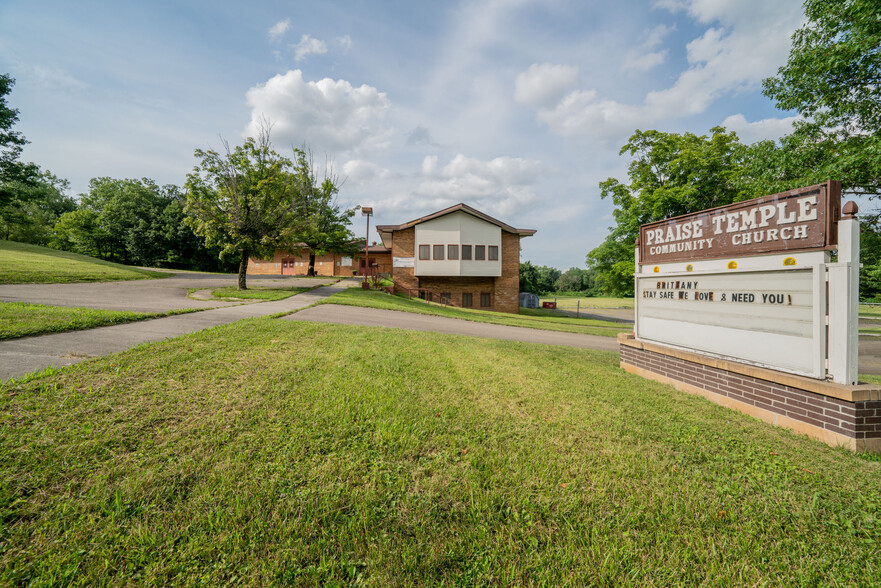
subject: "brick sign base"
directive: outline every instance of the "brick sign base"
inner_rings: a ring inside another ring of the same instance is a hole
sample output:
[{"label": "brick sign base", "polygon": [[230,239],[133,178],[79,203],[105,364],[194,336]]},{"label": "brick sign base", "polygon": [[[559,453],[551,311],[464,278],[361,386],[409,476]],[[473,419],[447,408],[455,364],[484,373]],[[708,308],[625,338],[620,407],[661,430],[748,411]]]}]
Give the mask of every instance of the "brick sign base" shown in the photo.
[{"label": "brick sign base", "polygon": [[637,340],[630,334],[620,334],[618,340],[620,351],[620,365],[625,371],[674,386],[678,390],[702,396],[721,405],[738,410],[772,424],[785,427],[835,446],[843,446],[855,451],[881,452],[881,387],[872,385],[846,386],[711,357],[650,342]]}]

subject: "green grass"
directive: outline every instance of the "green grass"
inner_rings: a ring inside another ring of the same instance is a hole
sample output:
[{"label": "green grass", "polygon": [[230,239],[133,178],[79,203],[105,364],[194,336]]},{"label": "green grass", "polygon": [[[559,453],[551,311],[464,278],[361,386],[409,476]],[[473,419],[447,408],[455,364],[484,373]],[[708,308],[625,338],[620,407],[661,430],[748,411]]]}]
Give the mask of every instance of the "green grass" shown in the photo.
[{"label": "green grass", "polygon": [[615,353],[451,336],[256,318],[132,350],[0,389],[0,584],[101,584],[460,586],[872,585],[881,577],[881,461],[831,448],[662,385],[621,372]]},{"label": "green grass", "polygon": [[244,291],[239,290],[235,287],[223,287],[212,291],[213,298],[249,300],[254,299],[271,301],[285,299],[291,296],[310,290],[312,288],[303,287],[271,288],[251,287]]},{"label": "green grass", "polygon": [[150,313],[50,306],[18,302],[0,302],[0,340],[28,336],[93,328],[161,317],[191,311],[187,310],[174,311],[166,313]]},{"label": "green grass", "polygon": [[859,315],[861,316],[876,317],[881,318],[881,306],[872,306],[861,304],[859,307]]},{"label": "green grass", "polygon": [[359,288],[348,288],[323,300],[317,304],[339,304],[433,315],[479,322],[503,325],[575,333],[615,337],[620,332],[632,332],[632,325],[607,321],[583,319],[561,316],[549,316],[522,308],[520,315],[454,307],[446,307],[416,299],[410,300],[406,298],[372,290],[366,291]]},{"label": "green grass", "polygon": [[859,376],[859,380],[866,383],[878,385],[881,385],[881,375],[861,374]]},{"label": "green grass", "polygon": [[55,283],[88,282],[142,279],[168,276],[168,273],[158,272],[112,263],[81,255],[13,241],[0,240],[0,284],[27,283]]}]

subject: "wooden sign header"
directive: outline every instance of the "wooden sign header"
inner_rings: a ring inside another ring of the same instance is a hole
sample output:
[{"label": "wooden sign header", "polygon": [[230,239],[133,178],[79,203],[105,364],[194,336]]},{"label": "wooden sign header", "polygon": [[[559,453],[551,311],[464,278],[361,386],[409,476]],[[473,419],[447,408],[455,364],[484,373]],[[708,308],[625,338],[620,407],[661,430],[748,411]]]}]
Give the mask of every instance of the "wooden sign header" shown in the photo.
[{"label": "wooden sign header", "polygon": [[836,245],[836,222],[840,216],[841,198],[841,184],[837,180],[826,183],[793,190],[719,207],[640,226],[639,245],[640,264],[646,264],[719,258],[816,249],[828,249]]}]

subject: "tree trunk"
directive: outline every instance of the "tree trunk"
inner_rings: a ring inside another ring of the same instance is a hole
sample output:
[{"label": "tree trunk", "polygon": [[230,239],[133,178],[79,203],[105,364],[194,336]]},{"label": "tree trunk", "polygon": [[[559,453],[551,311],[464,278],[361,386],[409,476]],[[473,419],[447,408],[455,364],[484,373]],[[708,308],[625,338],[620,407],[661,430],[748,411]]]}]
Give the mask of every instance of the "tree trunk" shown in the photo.
[{"label": "tree trunk", "polygon": [[248,263],[249,256],[249,252],[247,249],[243,249],[241,253],[242,257],[241,258],[238,275],[238,290],[247,290],[246,281],[246,275]]},{"label": "tree trunk", "polygon": [[307,276],[315,276],[315,256],[314,252],[310,251],[309,258],[309,265],[308,269]]}]

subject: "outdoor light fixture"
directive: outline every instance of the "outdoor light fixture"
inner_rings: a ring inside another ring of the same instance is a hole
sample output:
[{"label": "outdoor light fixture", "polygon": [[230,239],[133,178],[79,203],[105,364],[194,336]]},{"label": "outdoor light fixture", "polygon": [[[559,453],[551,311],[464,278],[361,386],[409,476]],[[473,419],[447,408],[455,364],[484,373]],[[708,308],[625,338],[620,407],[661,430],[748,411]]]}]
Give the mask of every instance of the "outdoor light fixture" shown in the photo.
[{"label": "outdoor light fixture", "polygon": [[373,211],[372,207],[361,207],[362,215],[363,216],[367,217],[367,231],[365,235],[365,273],[364,280],[361,286],[366,289],[369,288],[368,278],[370,273],[369,254],[369,220]]}]

